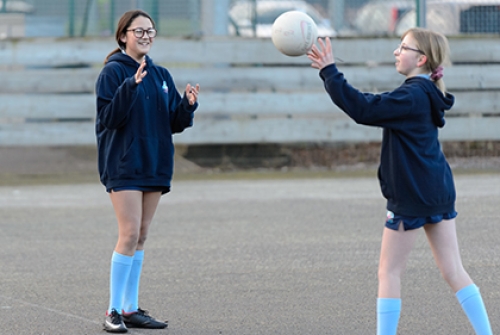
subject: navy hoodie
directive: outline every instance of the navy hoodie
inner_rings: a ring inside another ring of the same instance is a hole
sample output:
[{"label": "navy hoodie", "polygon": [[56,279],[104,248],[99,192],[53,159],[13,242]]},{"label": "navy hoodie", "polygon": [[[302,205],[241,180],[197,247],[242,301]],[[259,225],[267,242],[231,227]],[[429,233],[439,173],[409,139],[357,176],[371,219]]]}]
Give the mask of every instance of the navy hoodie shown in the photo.
[{"label": "navy hoodie", "polygon": [[146,55],[146,68],[147,74],[139,85],[135,83],[135,76],[140,64],[126,54],[116,53],[110,57],[101,72],[96,83],[97,112],[96,119],[96,130],[98,153],[98,167],[101,181],[108,189],[126,186],[143,186],[170,187],[173,171],[174,147],[171,134],[182,132],[186,128],[192,126],[197,103],[191,106],[185,96],[181,97],[176,88],[170,74],[165,68],[158,66]]},{"label": "navy hoodie", "polygon": [[456,195],[452,173],[443,153],[438,138],[438,128],[445,126],[444,113],[451,108],[454,102],[454,96],[448,93],[443,95],[433,82],[423,77],[410,77],[398,88],[391,92],[376,94],[363,93],[352,87],[338,70],[334,63],[322,69],[320,75],[333,102],[357,123],[370,126],[383,127],[383,134],[380,163],[378,175],[382,193],[387,200],[387,209],[399,215],[418,217],[424,217],[453,212]]}]

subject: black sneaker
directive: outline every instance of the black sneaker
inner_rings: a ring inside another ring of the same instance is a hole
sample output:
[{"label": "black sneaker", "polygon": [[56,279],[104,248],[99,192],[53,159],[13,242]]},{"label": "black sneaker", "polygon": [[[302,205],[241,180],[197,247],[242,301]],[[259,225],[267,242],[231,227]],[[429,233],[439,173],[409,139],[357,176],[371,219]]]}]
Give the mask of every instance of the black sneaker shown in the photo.
[{"label": "black sneaker", "polygon": [[123,320],[126,326],[130,328],[139,328],[158,329],[162,329],[168,327],[168,321],[164,322],[159,321],[150,316],[147,311],[138,308],[138,311],[133,313],[127,314],[122,311],[123,315]]},{"label": "black sneaker", "polygon": [[128,331],[127,328],[124,323],[121,315],[114,309],[113,310],[112,308],[111,313],[106,312],[106,318],[104,324],[103,323],[104,328],[107,332],[114,333],[125,333]]}]

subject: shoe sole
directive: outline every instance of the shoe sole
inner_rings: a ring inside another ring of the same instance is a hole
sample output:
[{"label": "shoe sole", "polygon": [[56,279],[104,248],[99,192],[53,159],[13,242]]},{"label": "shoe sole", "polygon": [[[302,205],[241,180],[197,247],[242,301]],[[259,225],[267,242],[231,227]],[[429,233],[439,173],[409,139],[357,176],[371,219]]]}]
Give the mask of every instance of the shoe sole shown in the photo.
[{"label": "shoe sole", "polygon": [[109,333],[126,333],[129,331],[126,329],[117,329],[119,330],[113,329],[107,329],[105,328],[104,330]]},{"label": "shoe sole", "polygon": [[127,333],[128,329],[127,328],[123,329],[118,329],[108,328],[104,323],[103,326],[103,330],[104,330],[109,333]]},{"label": "shoe sole", "polygon": [[168,323],[164,326],[152,326],[147,324],[145,325],[138,325],[130,323],[124,322],[127,328],[136,328],[147,329],[163,329],[168,328]]}]

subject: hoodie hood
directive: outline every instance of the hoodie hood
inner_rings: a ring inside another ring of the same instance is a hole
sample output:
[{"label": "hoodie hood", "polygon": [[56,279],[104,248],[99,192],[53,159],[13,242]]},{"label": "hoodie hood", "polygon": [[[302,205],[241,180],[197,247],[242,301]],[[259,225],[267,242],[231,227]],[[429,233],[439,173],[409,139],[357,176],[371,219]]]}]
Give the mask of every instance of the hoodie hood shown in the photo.
[{"label": "hoodie hood", "polygon": [[[140,67],[138,62],[128,55],[122,52],[117,52],[109,57],[107,63],[112,62],[117,62],[122,63],[127,66],[130,66],[136,68]],[[152,59],[147,55],[145,56],[146,62],[146,68],[152,66]]]},{"label": "hoodie hood", "polygon": [[423,88],[430,100],[431,111],[433,123],[438,127],[442,128],[445,124],[445,118],[444,120],[445,111],[449,110],[453,105],[455,99],[453,95],[447,92],[444,95],[431,80],[425,78],[419,77],[413,77],[406,80],[407,84],[415,81],[419,81],[419,84],[423,86]]}]

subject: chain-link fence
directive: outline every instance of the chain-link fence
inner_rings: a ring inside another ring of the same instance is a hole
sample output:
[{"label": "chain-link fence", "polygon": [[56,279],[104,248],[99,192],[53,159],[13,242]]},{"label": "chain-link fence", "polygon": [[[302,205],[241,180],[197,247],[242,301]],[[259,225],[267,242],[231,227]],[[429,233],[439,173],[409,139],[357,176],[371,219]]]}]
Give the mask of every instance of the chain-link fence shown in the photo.
[{"label": "chain-link fence", "polygon": [[[5,12],[24,16],[25,27],[24,32],[26,37],[36,37],[49,36],[53,37],[74,36],[108,36],[113,34],[120,16],[127,10],[138,8],[145,10],[151,15],[157,24],[160,36],[183,36],[191,34],[199,30],[200,11],[200,0],[84,0],[0,0],[0,15]],[[3,1],[8,6],[1,6]]]},{"label": "chain-link fence", "polygon": [[484,33],[500,34],[500,0],[303,0],[21,0],[0,0],[0,37],[81,36],[108,36],[113,34],[117,21],[121,14],[130,9],[139,8],[150,13],[158,26],[159,36],[193,36],[217,34],[250,37],[270,37],[270,27],[278,15],[288,10],[298,9],[307,12],[318,24],[320,35],[388,36],[399,35],[405,30],[424,21],[427,27],[449,35]]}]

